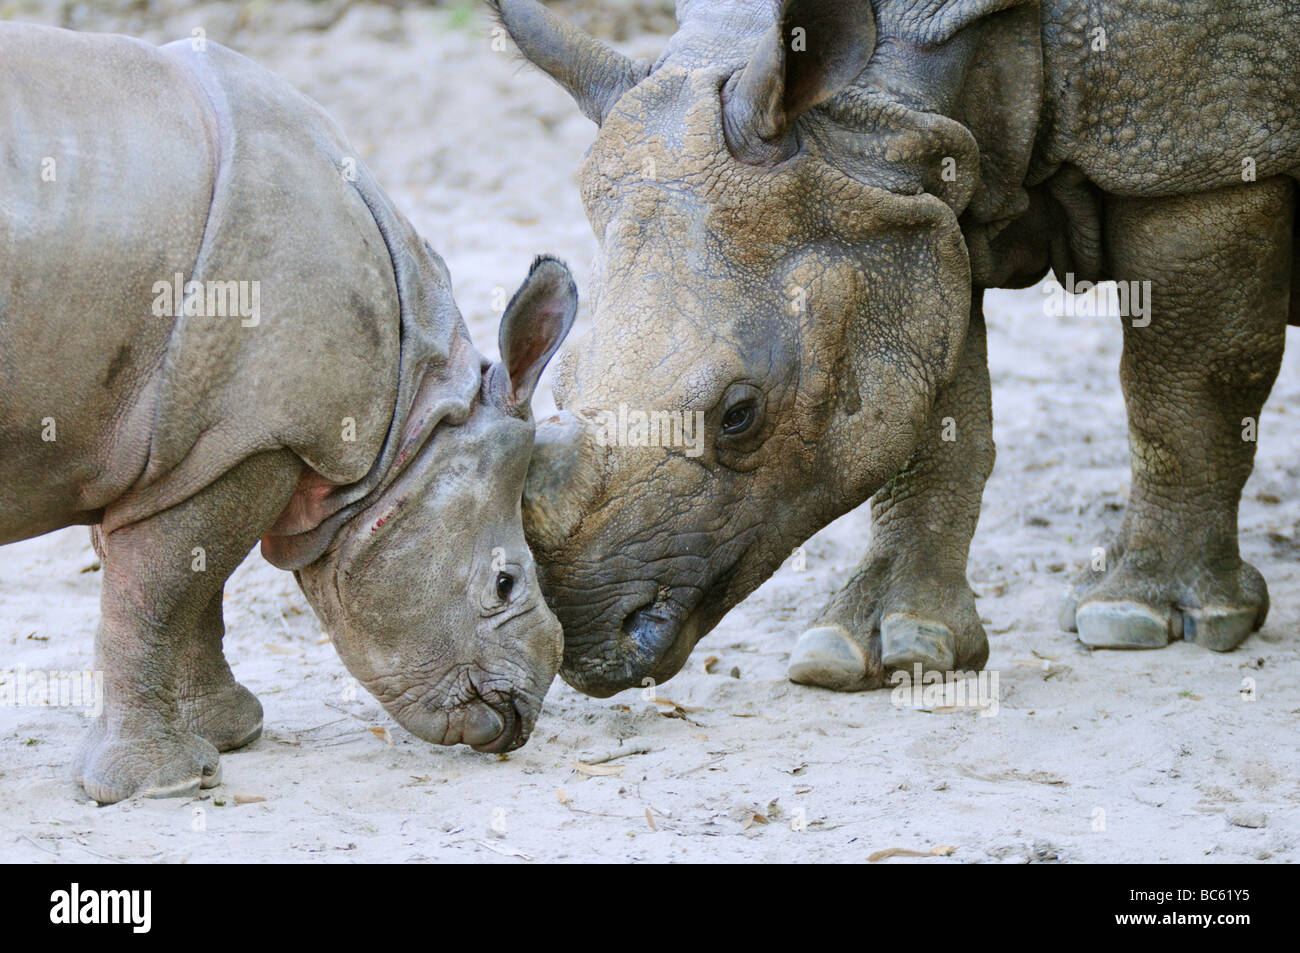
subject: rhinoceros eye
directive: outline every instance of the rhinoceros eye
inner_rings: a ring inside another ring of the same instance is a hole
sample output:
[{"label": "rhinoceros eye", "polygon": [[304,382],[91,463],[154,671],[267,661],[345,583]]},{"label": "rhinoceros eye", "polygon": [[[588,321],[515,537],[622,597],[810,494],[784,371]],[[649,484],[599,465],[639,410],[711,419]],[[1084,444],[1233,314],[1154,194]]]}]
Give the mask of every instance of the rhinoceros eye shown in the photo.
[{"label": "rhinoceros eye", "polygon": [[728,408],[722,419],[722,431],[728,435],[737,435],[743,433],[751,427],[756,415],[754,402],[746,401]]},{"label": "rhinoceros eye", "polygon": [[506,572],[499,572],[496,577],[495,584],[496,595],[499,601],[504,602],[509,599],[514,585],[514,577],[510,574]]}]

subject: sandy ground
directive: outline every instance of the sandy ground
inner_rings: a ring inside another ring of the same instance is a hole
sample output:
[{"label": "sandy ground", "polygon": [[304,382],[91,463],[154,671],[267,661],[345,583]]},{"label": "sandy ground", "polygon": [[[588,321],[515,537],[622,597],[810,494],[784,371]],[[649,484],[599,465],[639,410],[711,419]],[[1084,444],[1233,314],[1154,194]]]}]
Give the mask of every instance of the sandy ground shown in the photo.
[{"label": "sandy ground", "polygon": [[[1000,685],[996,714],[894,705],[888,692],[846,695],[792,685],[784,677],[792,642],[862,553],[870,529],[866,511],[847,515],[807,543],[805,570],[790,563],[704,640],[657,704],[632,691],[606,701],[586,698],[557,682],[530,744],[505,758],[430,746],[403,732],[346,674],[292,579],[252,555],[227,586],[227,650],[237,676],[263,699],[267,731],[251,748],[224,756],[224,783],[197,800],[133,801],[98,809],[71,783],[67,769],[86,719],[68,708],[0,708],[0,861],[319,861],[860,860],[887,848],[942,852],[914,863],[1054,861],[1292,861],[1300,858],[1300,639],[1300,536],[1300,352],[1291,352],[1263,420],[1259,459],[1242,508],[1243,550],[1269,579],[1275,607],[1266,627],[1236,652],[1217,656],[1182,642],[1160,652],[1090,653],[1054,625],[1064,580],[1118,520],[1129,480],[1117,367],[1120,337],[1113,318],[1047,318],[1037,291],[991,295],[988,304],[999,456],[970,563]],[[470,11],[285,4],[217,5],[201,15],[162,5],[179,11],[144,33],[156,40],[188,35],[195,25],[284,74],[331,110],[392,196],[449,262],[461,304],[481,349],[495,355],[494,287],[513,288],[538,250],[567,257],[584,289],[593,248],[571,175],[594,131],[559,91],[488,47],[487,23]],[[85,529],[71,529],[0,549],[0,668],[88,669],[100,582]],[[0,15],[50,18],[47,10],[0,1]],[[574,767],[625,752],[593,776]],[[653,54],[658,40],[642,35],[624,48]]]}]

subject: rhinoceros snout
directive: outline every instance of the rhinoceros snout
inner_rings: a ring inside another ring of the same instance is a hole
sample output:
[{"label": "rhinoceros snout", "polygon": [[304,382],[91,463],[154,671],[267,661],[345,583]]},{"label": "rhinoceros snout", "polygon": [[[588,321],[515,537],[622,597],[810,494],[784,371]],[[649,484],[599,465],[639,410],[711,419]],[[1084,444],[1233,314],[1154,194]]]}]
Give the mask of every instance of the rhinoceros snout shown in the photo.
[{"label": "rhinoceros snout", "polygon": [[[493,753],[504,753],[521,747],[528,739],[536,719],[538,707],[516,696],[493,705],[483,701],[471,706],[468,712],[458,742],[469,745],[479,752]],[[456,744],[457,740],[449,740],[447,744]]]},{"label": "rhinoceros snout", "polygon": [[662,590],[654,599],[628,612],[615,632],[587,631],[566,642],[561,677],[584,694],[604,698],[630,688],[641,688],[666,681],[681,669],[696,639],[695,615],[681,607]]},{"label": "rhinoceros snout", "polygon": [[654,601],[637,609],[626,616],[621,627],[622,641],[626,650],[630,677],[638,679],[648,675],[660,665],[662,659],[670,652],[679,634],[680,620],[671,603],[660,597]]},{"label": "rhinoceros snout", "polygon": [[428,742],[446,746],[465,744],[481,752],[498,753],[513,750],[525,744],[537,715],[528,701],[512,697],[495,697],[490,701],[478,697],[453,709],[432,712],[418,709],[392,712],[397,721],[413,734]]}]

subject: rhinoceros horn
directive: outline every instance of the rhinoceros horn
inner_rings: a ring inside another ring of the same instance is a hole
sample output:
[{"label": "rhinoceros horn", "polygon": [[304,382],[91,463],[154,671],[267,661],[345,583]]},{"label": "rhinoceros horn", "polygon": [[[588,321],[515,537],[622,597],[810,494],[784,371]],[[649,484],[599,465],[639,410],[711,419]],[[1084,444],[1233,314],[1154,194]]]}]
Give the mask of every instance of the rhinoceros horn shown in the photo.
[{"label": "rhinoceros horn", "polygon": [[598,445],[592,428],[570,412],[563,411],[538,423],[523,499],[523,520],[529,544],[539,553],[553,552],[572,536],[602,490],[607,450]]}]

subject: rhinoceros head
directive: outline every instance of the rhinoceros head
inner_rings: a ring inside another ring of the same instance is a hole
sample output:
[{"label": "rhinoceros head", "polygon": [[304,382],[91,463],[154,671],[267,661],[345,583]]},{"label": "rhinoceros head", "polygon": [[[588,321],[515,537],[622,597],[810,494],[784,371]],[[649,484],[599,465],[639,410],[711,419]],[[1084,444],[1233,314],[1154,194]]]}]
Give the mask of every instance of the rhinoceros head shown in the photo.
[{"label": "rhinoceros head", "polygon": [[299,582],[327,628],[347,669],[404,727],[425,740],[443,744],[465,743],[486,751],[510,750],[526,741],[560,661],[562,628],[543,600],[521,522],[521,498],[535,431],[529,401],[542,370],[567,333],[576,309],[576,292],[567,268],[553,259],[541,258],[507,307],[500,328],[501,363],[494,364],[474,355],[467,339],[459,341],[470,353],[462,355],[479,377],[457,395],[418,393],[395,466],[399,474],[345,523],[326,553],[298,571]]},{"label": "rhinoceros head", "polygon": [[[936,388],[953,375],[968,323],[971,273],[957,218],[949,204],[919,188],[906,195],[866,180],[842,160],[832,117],[815,108],[855,78],[872,53],[875,33],[869,0],[787,0],[776,24],[768,3],[679,4],[680,29],[654,67],[623,58],[527,0],[501,0],[497,11],[525,55],[567,87],[600,130],[580,170],[581,193],[601,250],[592,288],[593,328],[562,355],[555,391],[560,416],[540,423],[524,506],[525,525],[542,568],[542,585],[566,632],[562,675],[576,688],[600,696],[675,674],[697,640],[789,557],[792,547],[878,489],[905,464],[927,421]],[[787,41],[802,27],[803,50]]]}]

